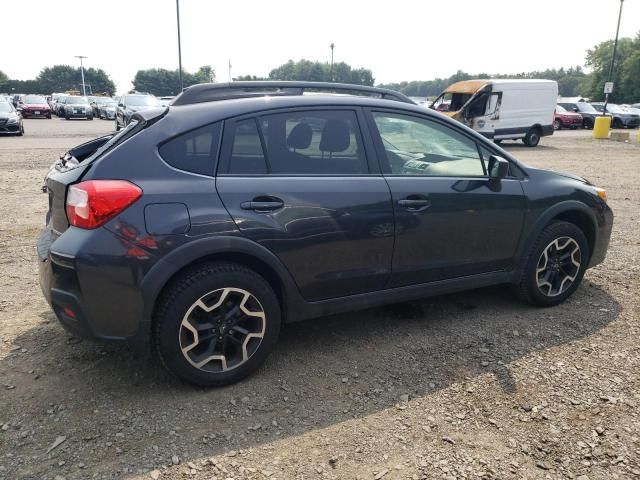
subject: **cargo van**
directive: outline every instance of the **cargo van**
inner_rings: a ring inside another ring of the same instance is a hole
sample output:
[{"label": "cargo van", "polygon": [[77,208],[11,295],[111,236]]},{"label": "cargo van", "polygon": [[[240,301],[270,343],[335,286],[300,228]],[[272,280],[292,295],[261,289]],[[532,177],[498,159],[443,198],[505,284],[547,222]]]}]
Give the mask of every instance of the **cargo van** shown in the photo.
[{"label": "cargo van", "polygon": [[512,139],[521,139],[528,146],[535,147],[539,142],[541,137],[553,134],[554,112],[558,95],[558,87],[556,81],[532,79],[480,79],[457,82],[451,85],[432,103],[431,108],[441,112],[467,125],[486,137],[493,139],[498,143],[503,140]]}]

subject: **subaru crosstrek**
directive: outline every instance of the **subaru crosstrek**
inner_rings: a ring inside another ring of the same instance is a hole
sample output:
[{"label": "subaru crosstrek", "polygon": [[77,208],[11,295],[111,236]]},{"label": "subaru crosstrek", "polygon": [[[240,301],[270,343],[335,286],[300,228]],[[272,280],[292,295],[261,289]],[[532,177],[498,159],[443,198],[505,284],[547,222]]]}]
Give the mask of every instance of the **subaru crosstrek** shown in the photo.
[{"label": "subaru crosstrek", "polygon": [[529,167],[469,128],[434,111],[422,109],[400,93],[370,87],[300,82],[235,82],[231,84],[203,84],[188,88],[168,107],[135,113],[125,129],[76,147],[53,165],[44,183],[50,203],[45,226],[38,241],[41,287],[57,318],[70,331],[87,339],[124,340],[141,349],[149,345],[165,366],[186,381],[205,386],[229,384],[257,369],[272,349],[283,323],[494,284],[511,284],[519,296],[535,306],[556,306],[577,290],[586,269],[604,261],[614,220],[604,191],[580,177]]}]

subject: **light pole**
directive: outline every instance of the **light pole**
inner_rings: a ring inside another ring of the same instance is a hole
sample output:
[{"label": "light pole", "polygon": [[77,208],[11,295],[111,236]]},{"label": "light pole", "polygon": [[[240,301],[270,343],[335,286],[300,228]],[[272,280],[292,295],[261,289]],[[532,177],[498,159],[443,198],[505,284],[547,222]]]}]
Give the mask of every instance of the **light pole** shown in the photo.
[{"label": "light pole", "polygon": [[[616,33],[613,50],[611,63],[610,66],[608,78],[608,82],[611,82],[613,73],[616,56],[617,50],[619,31],[620,24],[623,5],[624,0],[620,0],[620,5]],[[609,95],[609,93],[605,93],[605,100],[603,108],[603,114],[606,114],[607,110],[607,106]]]},{"label": "light pole", "polygon": [[330,74],[330,80],[333,81],[333,73],[334,55],[334,50],[335,44],[332,42],[330,45],[331,51],[331,55]]},{"label": "light pole", "polygon": [[83,63],[83,59],[88,58],[87,56],[83,56],[79,55],[81,56],[75,56],[75,58],[80,58],[81,72],[82,88],[82,92],[83,96],[86,96],[85,82],[84,75]]},{"label": "light pole", "polygon": [[181,50],[181,45],[180,22],[180,17],[179,0],[176,0],[177,27],[178,45],[179,69],[180,92],[184,91],[183,90],[183,73],[182,69]]}]

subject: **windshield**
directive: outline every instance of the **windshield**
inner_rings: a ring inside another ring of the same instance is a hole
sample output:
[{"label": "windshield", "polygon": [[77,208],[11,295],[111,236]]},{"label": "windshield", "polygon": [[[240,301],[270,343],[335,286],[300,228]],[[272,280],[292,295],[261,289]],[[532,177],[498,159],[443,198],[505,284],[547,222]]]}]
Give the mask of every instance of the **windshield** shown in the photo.
[{"label": "windshield", "polygon": [[29,95],[30,96],[26,96],[23,100],[23,103],[30,104],[42,104],[46,103],[46,102],[45,98],[41,96]]},{"label": "windshield", "polygon": [[556,108],[556,112],[560,113],[564,113],[568,111],[563,107],[561,105],[557,105]]},{"label": "windshield", "polygon": [[472,94],[466,93],[447,93],[449,92],[443,94],[435,100],[431,107],[432,108],[438,111],[449,111],[454,112],[460,110],[469,100],[472,96]]},{"label": "windshield", "polygon": [[111,99],[107,100],[105,100],[100,104],[108,107],[112,106],[116,106],[117,104],[117,102]]},{"label": "windshield", "polygon": [[592,105],[585,102],[579,102],[575,105],[577,105],[580,112],[589,113],[597,113],[597,111]]},{"label": "windshield", "polygon": [[129,96],[125,97],[125,104],[132,106],[161,106],[156,97],[148,95],[139,95],[135,96]]},{"label": "windshield", "polygon": [[67,98],[65,103],[68,104],[87,104],[89,103],[86,97],[83,97],[71,96]]},{"label": "windshield", "polygon": [[11,103],[0,101],[0,112],[6,113],[8,112],[12,112],[13,110]]}]

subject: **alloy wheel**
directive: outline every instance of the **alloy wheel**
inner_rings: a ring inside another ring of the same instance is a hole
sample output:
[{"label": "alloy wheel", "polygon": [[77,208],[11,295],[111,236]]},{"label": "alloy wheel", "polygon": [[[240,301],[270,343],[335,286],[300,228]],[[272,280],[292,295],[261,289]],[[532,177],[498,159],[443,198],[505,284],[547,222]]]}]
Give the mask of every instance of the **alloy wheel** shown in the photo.
[{"label": "alloy wheel", "polygon": [[259,348],[266,330],[266,316],[262,306],[255,296],[245,290],[237,288],[223,288],[207,293],[194,302],[185,314],[180,325],[179,340],[182,353],[188,362],[196,368],[210,373],[225,372],[236,368],[248,361]]},{"label": "alloy wheel", "polygon": [[549,243],[542,253],[538,261],[536,269],[536,280],[539,291],[547,296],[552,297],[562,294],[573,284],[577,277],[581,266],[581,252],[578,244],[572,237],[559,237]]}]

